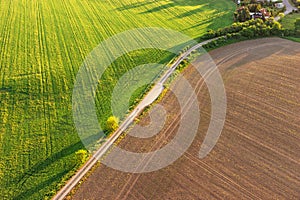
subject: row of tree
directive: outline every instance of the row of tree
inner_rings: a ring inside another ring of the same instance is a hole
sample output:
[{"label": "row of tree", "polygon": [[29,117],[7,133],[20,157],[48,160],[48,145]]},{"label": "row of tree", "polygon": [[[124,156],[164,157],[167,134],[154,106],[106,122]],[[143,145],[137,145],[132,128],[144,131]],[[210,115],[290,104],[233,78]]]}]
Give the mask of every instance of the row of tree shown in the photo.
[{"label": "row of tree", "polygon": [[281,33],[284,29],[282,29],[281,24],[272,18],[267,19],[269,20],[263,21],[262,19],[258,19],[254,20],[254,19],[244,22],[238,22],[234,23],[230,26],[224,27],[226,28],[221,28],[215,31],[214,30],[210,30],[205,34],[202,37],[202,39],[210,39],[222,36],[227,36],[230,34],[235,34],[239,33],[243,36],[249,37],[248,36],[248,32],[253,32],[254,36],[267,36]]},{"label": "row of tree", "polygon": [[242,40],[254,38],[273,36],[292,36],[299,35],[300,31],[300,19],[297,19],[295,26],[295,30],[290,30],[282,28],[281,24],[272,18],[265,21],[261,19],[251,20],[241,23],[241,22],[234,23],[230,26],[214,31],[215,30],[210,30],[201,38],[207,40],[205,39],[219,38],[205,45],[204,48],[209,49],[215,48],[221,46],[230,42],[230,40]]}]

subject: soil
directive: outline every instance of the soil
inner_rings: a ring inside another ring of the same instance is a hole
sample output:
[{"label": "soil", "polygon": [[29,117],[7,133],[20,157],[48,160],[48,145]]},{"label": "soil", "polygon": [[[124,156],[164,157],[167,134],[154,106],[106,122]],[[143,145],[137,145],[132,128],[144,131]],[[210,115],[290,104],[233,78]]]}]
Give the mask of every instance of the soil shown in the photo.
[{"label": "soil", "polygon": [[[209,125],[211,115],[210,110],[211,105],[208,90],[202,79],[193,66],[187,67],[183,72],[184,76],[194,88],[198,96],[201,118],[197,135],[189,149],[174,163],[160,170],[143,174],[126,173],[112,169],[102,164],[84,181],[71,199],[185,199],[300,199],[300,193],[300,54],[300,44],[279,38],[267,38],[242,42],[223,47],[210,52],[222,75],[227,95],[227,114],[224,128],[218,142],[209,155],[202,159],[198,157],[199,151]],[[157,135],[147,139],[140,139],[127,135],[117,146],[127,150],[137,152],[149,152],[163,147],[176,135],[181,116],[179,104],[171,90],[162,99],[159,103],[165,108],[167,115],[165,125]],[[139,124],[144,126],[150,123],[150,118],[147,114],[141,117]],[[180,80],[175,80],[173,86],[181,90]]]}]

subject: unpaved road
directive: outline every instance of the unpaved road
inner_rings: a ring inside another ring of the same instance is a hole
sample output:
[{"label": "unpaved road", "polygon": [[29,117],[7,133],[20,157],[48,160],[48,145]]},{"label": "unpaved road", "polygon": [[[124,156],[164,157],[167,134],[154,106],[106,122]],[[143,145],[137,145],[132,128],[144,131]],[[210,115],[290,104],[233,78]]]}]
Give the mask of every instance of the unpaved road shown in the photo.
[{"label": "unpaved road", "polygon": [[283,13],[286,15],[290,13],[294,10],[297,10],[297,8],[291,5],[289,1],[290,0],[283,0],[283,4],[286,6],[286,11]]}]

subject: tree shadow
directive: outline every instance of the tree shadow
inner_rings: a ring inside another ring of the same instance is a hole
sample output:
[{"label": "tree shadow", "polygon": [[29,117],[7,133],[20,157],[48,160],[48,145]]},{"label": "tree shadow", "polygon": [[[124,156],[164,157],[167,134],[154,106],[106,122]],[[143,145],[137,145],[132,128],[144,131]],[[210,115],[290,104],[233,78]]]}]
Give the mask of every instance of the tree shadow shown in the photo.
[{"label": "tree shadow", "polygon": [[144,14],[149,13],[161,11],[165,9],[168,9],[172,7],[176,7],[192,6],[201,6],[192,11],[189,11],[183,14],[178,16],[178,18],[180,18],[194,14],[204,11],[211,10],[215,10],[216,14],[221,9],[223,9],[222,5],[218,5],[221,3],[222,4],[225,2],[220,2],[217,0],[212,1],[202,0],[194,1],[196,0],[169,0],[167,4],[161,5],[156,7],[140,13],[140,14]]},{"label": "tree shadow", "polygon": [[100,133],[99,134],[93,135],[88,137],[83,140],[73,144],[52,155],[46,159],[38,163],[31,167],[26,171],[18,176],[16,178],[13,182],[22,185],[34,174],[36,174],[41,171],[48,167],[50,165],[54,163],[63,158],[75,153],[76,151],[80,149],[84,149],[86,147],[83,145],[87,145],[94,142],[99,139],[104,134]]},{"label": "tree shadow", "polygon": [[30,188],[30,189],[23,192],[12,198],[15,200],[24,199],[29,199],[32,195],[36,193],[42,189],[50,185],[54,182],[58,180],[60,180],[68,173],[74,168],[72,167],[70,168],[68,168],[58,174],[57,174],[53,176],[47,180],[38,184],[37,186]]},{"label": "tree shadow", "polygon": [[[169,0],[167,4],[159,6],[141,13],[140,14],[155,12],[172,7],[179,6],[195,6],[199,5],[208,4],[206,0],[197,0],[199,1],[191,0]],[[139,8],[148,5],[156,3],[156,1],[146,1],[144,2],[139,2],[126,5],[122,7],[116,9],[116,10],[121,11]]]},{"label": "tree shadow", "polygon": [[170,18],[170,20],[175,19],[189,17],[196,14],[200,13],[204,11],[206,11],[205,5],[206,7],[208,4],[207,2],[206,4],[202,4],[204,5],[200,7],[193,10],[191,10],[187,12],[183,13],[172,18]]},{"label": "tree shadow", "polygon": [[163,11],[161,10],[167,9],[171,7],[175,6],[175,4],[171,2],[171,3],[166,4],[162,5],[156,7],[143,12],[138,13],[140,14],[144,14],[156,12]]},{"label": "tree shadow", "polygon": [[146,1],[142,3],[139,2],[127,5],[124,6],[116,9],[116,10],[121,11],[132,9],[138,8],[144,6],[155,3],[155,1]]},{"label": "tree shadow", "polygon": [[[194,6],[206,4],[209,2],[206,0],[196,0],[198,1],[192,0],[170,0],[171,3],[175,5],[173,6]],[[216,1],[218,0],[214,0]],[[212,2],[214,2],[213,0]]]},{"label": "tree shadow", "polygon": [[209,24],[213,23],[213,18],[209,18],[209,19],[204,20],[194,25],[187,28],[180,30],[183,31],[187,31],[187,30],[195,28],[202,25]]},{"label": "tree shadow", "polygon": [[[60,151],[52,155],[46,159],[36,164],[23,173],[22,173],[13,180],[11,181],[15,184],[22,186],[29,180],[32,175],[36,175],[37,174],[59,160],[72,154],[73,154],[80,149],[84,149],[85,147],[83,144],[87,145],[94,142],[99,139],[103,134],[102,132],[88,137],[78,142],[68,146]],[[61,180],[67,174],[76,167],[76,160],[73,165],[69,163],[68,167],[61,172],[57,174],[45,181],[41,183],[39,183],[33,186],[28,190],[22,192],[13,198],[14,199],[27,199],[31,196],[38,192],[40,190],[52,184]]]},{"label": "tree shadow", "polygon": [[31,167],[26,171],[18,176],[17,177],[13,182],[16,183],[23,185],[33,174],[37,174],[38,172],[43,170],[55,162],[56,162],[61,159],[74,153],[78,150],[84,147],[81,141],[80,141],[76,143],[75,143],[52,155],[46,159],[38,163]]},{"label": "tree shadow", "polygon": [[270,56],[276,54],[280,52],[284,52],[282,51],[283,47],[280,45],[274,45],[270,46],[267,44],[260,44],[262,45],[258,45],[257,48],[251,49],[246,50],[248,51],[242,52],[241,51],[241,55],[244,55],[227,69],[227,71],[229,71],[242,66],[245,66],[246,64],[253,63],[254,66],[255,64],[255,62],[261,60],[265,59]]},{"label": "tree shadow", "polygon": [[[208,27],[206,28],[209,29],[216,30],[221,27],[220,25],[221,23],[223,27],[227,25],[227,26],[231,25],[234,21],[233,12],[231,12],[231,10],[227,9],[229,10],[223,10],[222,13],[216,12],[216,17],[215,15],[211,17],[211,21],[214,23],[210,23]],[[225,19],[227,20],[224,20]]]}]

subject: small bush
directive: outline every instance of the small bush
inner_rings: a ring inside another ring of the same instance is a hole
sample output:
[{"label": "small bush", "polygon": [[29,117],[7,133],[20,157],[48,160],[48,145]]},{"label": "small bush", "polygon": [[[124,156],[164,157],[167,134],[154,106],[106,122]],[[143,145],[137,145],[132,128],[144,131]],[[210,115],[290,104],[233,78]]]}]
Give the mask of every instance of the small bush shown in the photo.
[{"label": "small bush", "polygon": [[117,130],[119,126],[119,119],[117,117],[113,116],[112,116],[108,118],[106,124],[106,128],[109,133],[111,133]]},{"label": "small bush", "polygon": [[86,150],[82,149],[79,150],[75,153],[77,162],[77,164],[81,164],[80,165],[86,162],[88,158],[88,152]]}]

